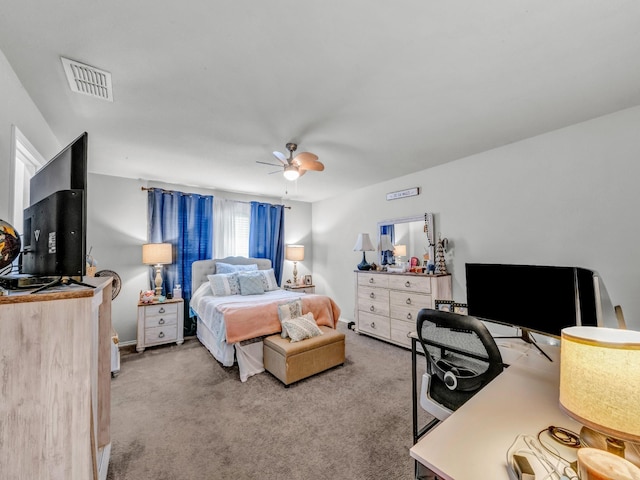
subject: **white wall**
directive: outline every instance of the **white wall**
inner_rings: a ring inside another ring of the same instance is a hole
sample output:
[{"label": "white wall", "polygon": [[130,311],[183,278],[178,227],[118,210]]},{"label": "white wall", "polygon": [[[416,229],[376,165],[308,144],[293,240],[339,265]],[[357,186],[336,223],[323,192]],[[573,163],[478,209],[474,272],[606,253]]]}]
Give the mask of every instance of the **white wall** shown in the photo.
[{"label": "white wall", "polygon": [[12,222],[9,210],[9,202],[11,191],[10,185],[13,180],[10,170],[10,162],[12,146],[12,125],[16,125],[38,151],[47,159],[55,155],[61,147],[60,143],[23,87],[3,53],[0,50],[0,190],[0,219]]},{"label": "white wall", "polygon": [[[334,298],[341,308],[345,319],[353,319],[354,297],[354,269],[361,258],[361,253],[351,251],[358,232],[369,232],[374,239],[378,220],[434,212],[435,230],[449,239],[448,270],[453,273],[455,301],[465,302],[464,262],[492,262],[580,266],[597,270],[601,274],[614,304],[621,304],[629,327],[640,330],[640,224],[639,220],[640,198],[638,183],[640,176],[640,106],[426,170],[348,193],[313,205],[314,276],[327,285],[326,293]],[[386,193],[418,186],[421,190],[420,196],[387,201]],[[540,285],[540,299],[544,302],[544,286]],[[368,252],[369,262],[375,259],[374,252]]]},{"label": "white wall", "polygon": [[[88,226],[87,247],[98,263],[98,270],[108,269],[117,272],[122,281],[121,292],[112,304],[112,321],[122,343],[136,342],[137,304],[140,291],[149,289],[149,267],[141,264],[141,245],[147,242],[147,192],[140,189],[145,185],[173,190],[211,195],[215,197],[244,201],[254,200],[277,204],[284,202],[273,198],[257,197],[192,187],[148,182],[104,175],[90,174],[88,182]],[[311,240],[311,204],[286,201],[285,204],[293,208],[285,211],[285,243],[301,243],[305,245],[305,258],[311,258],[313,251]],[[298,263],[298,275],[310,272],[311,260]],[[292,262],[285,261],[283,272],[283,279],[291,278]]]}]

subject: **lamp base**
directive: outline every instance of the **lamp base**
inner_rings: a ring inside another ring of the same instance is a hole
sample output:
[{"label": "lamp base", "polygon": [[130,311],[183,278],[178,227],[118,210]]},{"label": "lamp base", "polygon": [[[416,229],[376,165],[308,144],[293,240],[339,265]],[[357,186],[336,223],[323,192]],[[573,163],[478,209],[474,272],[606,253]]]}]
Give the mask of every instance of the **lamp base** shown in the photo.
[{"label": "lamp base", "polygon": [[[580,435],[580,440],[585,446],[602,450],[610,451],[608,437],[588,427],[585,426],[581,428]],[[622,457],[639,467],[640,467],[640,449],[639,444],[635,444],[631,442],[622,442],[624,445],[623,453]]]},{"label": "lamp base", "polygon": [[365,253],[363,250],[363,258],[360,264],[357,265],[358,270],[365,271],[367,271],[371,269],[371,265],[367,262]]}]

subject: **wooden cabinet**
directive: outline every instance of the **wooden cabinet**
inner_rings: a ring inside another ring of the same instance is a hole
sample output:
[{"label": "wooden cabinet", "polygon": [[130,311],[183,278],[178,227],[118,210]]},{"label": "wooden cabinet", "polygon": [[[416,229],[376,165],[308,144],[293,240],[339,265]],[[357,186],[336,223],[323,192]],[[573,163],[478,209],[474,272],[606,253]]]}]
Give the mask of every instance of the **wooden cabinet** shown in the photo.
[{"label": "wooden cabinet", "polygon": [[412,341],[407,337],[409,333],[416,330],[416,321],[419,310],[423,308],[435,308],[435,299],[442,300],[448,300],[452,298],[451,275],[430,275],[377,272],[368,272],[356,271],[356,306],[355,310],[356,330],[361,333],[377,337],[395,344],[410,348]]},{"label": "wooden cabinet", "polygon": [[83,282],[97,285],[95,289],[76,286],[62,287],[32,295],[27,292],[11,292],[6,296],[0,296],[0,415],[0,477],[10,479],[69,480],[106,479],[110,450],[110,426],[111,278],[85,278]]},{"label": "wooden cabinet", "polygon": [[146,347],[176,342],[180,346],[184,341],[183,321],[184,315],[183,299],[173,299],[158,303],[147,304],[139,303],[138,307],[137,338],[137,351],[142,352]]}]

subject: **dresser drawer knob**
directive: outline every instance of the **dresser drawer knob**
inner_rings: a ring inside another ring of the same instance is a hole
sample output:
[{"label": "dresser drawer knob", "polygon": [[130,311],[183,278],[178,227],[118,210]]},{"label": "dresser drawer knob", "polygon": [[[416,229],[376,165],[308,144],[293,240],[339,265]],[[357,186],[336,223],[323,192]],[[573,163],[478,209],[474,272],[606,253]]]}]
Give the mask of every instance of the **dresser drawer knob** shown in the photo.
[{"label": "dresser drawer knob", "polygon": [[165,310],[162,306],[159,310],[159,313],[165,313]]},{"label": "dresser drawer knob", "polygon": [[375,311],[375,307],[372,305],[371,307],[370,305],[370,310],[371,312]]},{"label": "dresser drawer knob", "polygon": [[158,338],[164,338],[165,335],[164,332],[160,332],[158,336]]},{"label": "dresser drawer knob", "polygon": [[411,287],[411,283],[410,281],[406,281],[405,284],[405,285],[407,288]]},{"label": "dresser drawer knob", "polygon": [[371,328],[375,328],[375,322],[372,322],[371,324]]},{"label": "dresser drawer knob", "polygon": [[369,283],[373,284],[374,282],[374,278],[373,277],[369,279]]},{"label": "dresser drawer knob", "polygon": [[404,302],[408,305],[411,305],[412,301],[411,302],[411,298],[407,298],[406,302]]},{"label": "dresser drawer knob", "polygon": [[408,313],[406,318],[409,320],[412,320],[412,314],[410,313]]},{"label": "dresser drawer knob", "polygon": [[161,318],[158,322],[159,325],[161,325],[165,324],[165,322],[164,318]]},{"label": "dresser drawer knob", "polygon": [[370,298],[373,298],[371,299],[375,298],[375,293],[373,292],[370,293]]}]

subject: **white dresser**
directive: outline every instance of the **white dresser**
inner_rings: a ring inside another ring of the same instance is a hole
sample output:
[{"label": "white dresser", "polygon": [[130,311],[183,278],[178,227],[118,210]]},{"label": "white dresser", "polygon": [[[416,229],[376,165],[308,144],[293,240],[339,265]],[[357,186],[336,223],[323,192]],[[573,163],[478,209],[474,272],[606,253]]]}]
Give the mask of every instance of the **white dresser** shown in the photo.
[{"label": "white dresser", "polygon": [[158,303],[147,304],[139,303],[138,307],[137,342],[137,351],[142,352],[146,347],[175,342],[179,345],[184,342],[183,324],[184,312],[182,299],[173,299]]},{"label": "white dresser", "polygon": [[434,308],[436,300],[452,300],[452,294],[451,275],[429,275],[421,274],[356,271],[356,306],[355,310],[356,331],[399,345],[410,348],[412,344],[408,334],[416,330],[416,321],[419,310],[423,308]]}]

